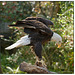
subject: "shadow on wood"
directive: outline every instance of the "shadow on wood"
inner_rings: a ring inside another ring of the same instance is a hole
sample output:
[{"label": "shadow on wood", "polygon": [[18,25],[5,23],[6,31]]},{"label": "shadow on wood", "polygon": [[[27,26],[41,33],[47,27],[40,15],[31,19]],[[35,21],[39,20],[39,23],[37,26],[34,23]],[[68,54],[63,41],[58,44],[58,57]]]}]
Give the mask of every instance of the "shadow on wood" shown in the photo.
[{"label": "shadow on wood", "polygon": [[28,64],[30,63],[22,62],[19,67],[20,70],[24,72],[27,72],[29,74],[57,74],[54,72],[49,71],[45,68],[34,65]]}]

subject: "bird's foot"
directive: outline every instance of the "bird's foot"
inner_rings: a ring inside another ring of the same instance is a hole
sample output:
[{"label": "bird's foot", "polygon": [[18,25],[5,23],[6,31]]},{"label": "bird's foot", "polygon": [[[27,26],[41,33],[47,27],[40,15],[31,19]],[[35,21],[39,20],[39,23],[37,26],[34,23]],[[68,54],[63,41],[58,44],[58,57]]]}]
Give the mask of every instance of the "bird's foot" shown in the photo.
[{"label": "bird's foot", "polygon": [[36,65],[42,67],[46,68],[47,66],[43,60],[39,60],[41,61],[36,61]]}]

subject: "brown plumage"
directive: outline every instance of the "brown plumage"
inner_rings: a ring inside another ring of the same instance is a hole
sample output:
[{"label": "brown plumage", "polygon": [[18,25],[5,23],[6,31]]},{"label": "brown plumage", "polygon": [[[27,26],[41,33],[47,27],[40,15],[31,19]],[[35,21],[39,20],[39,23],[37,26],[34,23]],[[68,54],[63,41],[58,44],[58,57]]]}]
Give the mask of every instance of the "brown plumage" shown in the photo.
[{"label": "brown plumage", "polygon": [[28,17],[24,20],[35,20],[39,21],[43,23],[47,26],[49,25],[53,25],[53,24],[50,20],[39,17]]},{"label": "brown plumage", "polygon": [[16,24],[12,25],[8,25],[10,26],[23,27],[25,28],[23,29],[29,29],[36,32],[44,33],[50,35],[52,35],[51,31],[52,32],[50,29],[51,28],[49,28],[43,23],[36,20],[24,20],[22,21],[17,21]]},{"label": "brown plumage", "polygon": [[32,39],[30,39],[31,43],[28,45],[32,46],[34,47],[32,47],[35,53],[39,60],[43,59],[42,58],[42,54],[41,56],[42,50],[42,44],[45,43],[45,42],[50,40],[53,35],[53,31],[48,27],[48,25],[52,25],[54,24],[50,21],[46,19],[37,17],[27,17],[27,18],[21,21],[17,21],[16,24],[12,25],[8,25],[10,26],[23,27],[24,27],[24,32],[30,35],[28,37]]}]

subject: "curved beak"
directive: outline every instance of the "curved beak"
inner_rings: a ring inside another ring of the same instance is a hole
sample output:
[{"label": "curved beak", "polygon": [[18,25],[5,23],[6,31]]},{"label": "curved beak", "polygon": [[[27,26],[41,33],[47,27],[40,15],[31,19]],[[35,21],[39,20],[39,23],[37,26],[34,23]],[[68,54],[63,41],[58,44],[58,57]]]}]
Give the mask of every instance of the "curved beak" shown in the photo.
[{"label": "curved beak", "polygon": [[57,48],[60,48],[61,44],[60,45],[59,43]]}]

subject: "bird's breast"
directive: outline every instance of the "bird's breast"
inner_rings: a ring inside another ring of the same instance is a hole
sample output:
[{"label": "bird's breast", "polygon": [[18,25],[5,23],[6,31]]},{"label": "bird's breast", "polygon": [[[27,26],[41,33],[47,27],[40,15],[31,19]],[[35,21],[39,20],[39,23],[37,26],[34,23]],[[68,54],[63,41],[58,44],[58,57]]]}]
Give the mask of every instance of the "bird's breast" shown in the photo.
[{"label": "bird's breast", "polygon": [[42,42],[40,43],[44,44],[49,41],[51,40],[49,39],[51,39],[49,35],[41,35],[37,33],[35,34],[30,35],[31,39],[31,43],[33,44],[37,42]]}]

